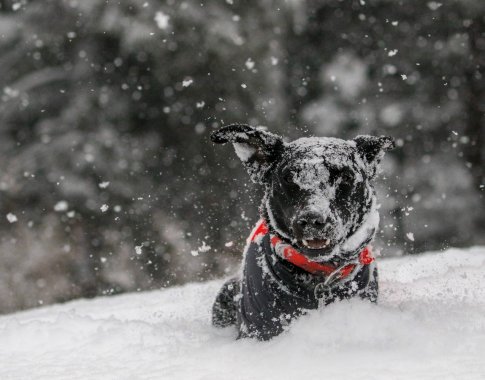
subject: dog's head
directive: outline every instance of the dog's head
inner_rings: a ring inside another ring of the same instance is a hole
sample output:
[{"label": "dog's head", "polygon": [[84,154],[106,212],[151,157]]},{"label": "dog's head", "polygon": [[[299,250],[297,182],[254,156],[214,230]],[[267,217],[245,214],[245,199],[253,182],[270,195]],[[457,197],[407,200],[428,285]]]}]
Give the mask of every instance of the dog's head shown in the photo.
[{"label": "dog's head", "polygon": [[273,230],[307,256],[315,260],[327,260],[339,256],[343,258],[356,253],[373,239],[379,220],[373,183],[378,170],[378,165],[385,152],[395,146],[391,137],[359,136],[352,140],[345,140],[333,138],[301,138],[289,143],[284,142],[282,138],[263,129],[238,124],[224,127],[213,133],[211,137],[214,143],[232,143],[238,156],[246,167],[253,181],[264,185],[266,190],[263,205],[263,210]]}]

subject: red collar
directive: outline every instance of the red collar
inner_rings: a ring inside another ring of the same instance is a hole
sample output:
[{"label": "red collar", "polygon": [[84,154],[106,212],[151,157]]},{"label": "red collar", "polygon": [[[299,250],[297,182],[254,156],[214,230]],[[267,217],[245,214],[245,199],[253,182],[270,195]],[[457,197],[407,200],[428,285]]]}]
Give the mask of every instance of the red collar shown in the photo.
[{"label": "red collar", "polygon": [[[275,235],[271,235],[271,245],[277,254],[301,269],[313,274],[322,274],[329,276],[335,272],[338,268],[332,264],[328,263],[321,263],[310,260],[304,255]],[[351,263],[340,269],[340,280],[350,275],[354,270],[358,264],[363,265],[368,265],[374,261],[373,255],[369,246],[366,246],[360,253],[358,259],[358,263]],[[269,233],[269,229],[264,219],[261,219],[257,224],[250,237],[250,241],[252,242],[264,236]]]}]

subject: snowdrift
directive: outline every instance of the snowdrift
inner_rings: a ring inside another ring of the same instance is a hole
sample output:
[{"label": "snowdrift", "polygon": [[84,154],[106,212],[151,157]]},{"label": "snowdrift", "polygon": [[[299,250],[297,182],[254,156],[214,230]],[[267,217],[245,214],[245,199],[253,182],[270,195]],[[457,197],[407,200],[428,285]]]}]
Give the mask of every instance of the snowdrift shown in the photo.
[{"label": "snowdrift", "polygon": [[358,300],[336,304],[301,318],[284,334],[267,343],[246,340],[234,341],[235,329],[214,329],[210,323],[210,309],[213,298],[222,281],[191,285],[152,292],[73,302],[0,317],[0,379],[297,379],[480,379],[485,378],[485,248],[473,248],[468,250],[452,249],[442,253],[431,253],[421,256],[379,260],[381,292],[379,305],[375,306]]}]

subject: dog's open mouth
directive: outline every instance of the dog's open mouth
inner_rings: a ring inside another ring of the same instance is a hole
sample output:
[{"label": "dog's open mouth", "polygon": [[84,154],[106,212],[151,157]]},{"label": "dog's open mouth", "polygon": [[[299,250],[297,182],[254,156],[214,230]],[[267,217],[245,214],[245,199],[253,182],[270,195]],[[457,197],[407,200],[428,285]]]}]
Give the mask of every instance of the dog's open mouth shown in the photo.
[{"label": "dog's open mouth", "polygon": [[303,239],[301,243],[306,248],[317,250],[326,248],[330,243],[329,239],[310,239],[312,240]]}]

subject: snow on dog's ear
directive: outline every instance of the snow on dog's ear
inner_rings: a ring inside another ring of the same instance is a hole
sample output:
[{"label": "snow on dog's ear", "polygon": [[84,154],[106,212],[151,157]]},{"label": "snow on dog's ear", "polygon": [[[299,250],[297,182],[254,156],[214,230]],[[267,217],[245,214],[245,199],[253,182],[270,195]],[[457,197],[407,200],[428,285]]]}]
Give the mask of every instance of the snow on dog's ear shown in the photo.
[{"label": "snow on dog's ear", "polygon": [[377,136],[364,135],[360,135],[353,139],[356,145],[359,154],[368,166],[370,170],[371,177],[375,177],[379,163],[383,157],[386,151],[392,150],[395,146],[395,143],[392,137],[384,136],[377,137]]},{"label": "snow on dog's ear", "polygon": [[241,160],[248,171],[253,181],[257,183],[264,183],[265,178],[273,164],[278,160],[283,149],[283,140],[281,137],[266,131],[260,127],[252,127],[248,125],[240,124],[233,124],[221,128],[211,134],[211,140],[215,143],[223,144],[228,142],[233,144],[237,155]]}]

